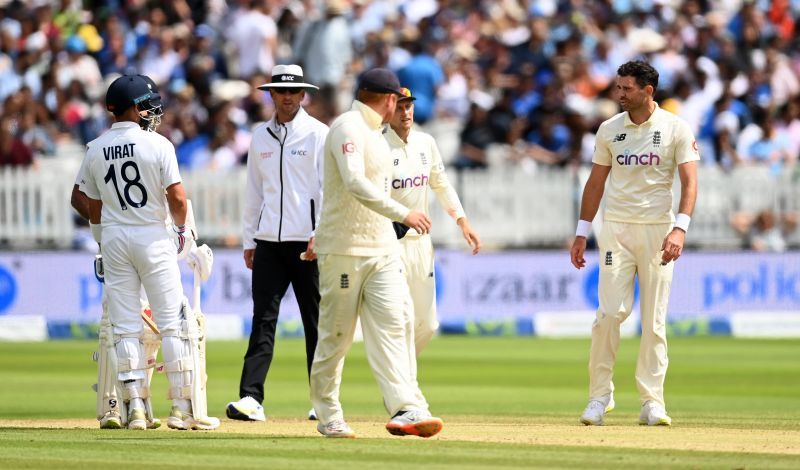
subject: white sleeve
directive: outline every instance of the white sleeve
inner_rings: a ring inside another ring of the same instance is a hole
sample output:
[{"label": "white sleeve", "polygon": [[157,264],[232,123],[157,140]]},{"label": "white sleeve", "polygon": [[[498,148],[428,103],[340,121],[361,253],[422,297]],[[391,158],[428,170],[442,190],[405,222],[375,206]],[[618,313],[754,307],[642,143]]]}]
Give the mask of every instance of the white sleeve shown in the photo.
[{"label": "white sleeve", "polygon": [[87,195],[90,198],[96,200],[101,200],[100,192],[91,169],[91,163],[88,152],[87,155],[84,159],[84,163],[82,164],[83,172],[83,177],[80,186],[80,191]]},{"label": "white sleeve", "polygon": [[435,193],[440,203],[447,213],[456,221],[460,218],[465,217],[465,213],[459,198],[448,177],[439,151],[434,139],[429,136],[432,156],[432,163],[430,177],[430,187]]},{"label": "white sleeve", "polygon": [[248,152],[246,171],[246,181],[243,214],[242,219],[243,230],[242,233],[243,249],[253,249],[257,246],[254,238],[255,234],[258,229],[258,225],[263,202],[262,177],[258,167],[258,153],[255,149],[256,137],[254,132]]},{"label": "white sleeve", "polygon": [[608,144],[607,139],[604,137],[603,126],[601,126],[596,133],[595,145],[592,160],[593,163],[605,166],[612,166],[612,156]]},{"label": "white sleeve", "polygon": [[[317,159],[316,163],[317,171],[317,177],[320,190],[320,197],[316,204],[316,212],[315,217],[319,216],[316,222],[316,226],[318,227],[321,221],[323,198],[324,200],[324,172],[325,150],[325,146],[326,138],[329,130],[328,126],[324,126],[317,136],[315,152]],[[311,236],[315,236],[315,231],[313,231]]]},{"label": "white sleeve", "polygon": [[84,174],[86,170],[86,163],[88,159],[85,156],[82,161],[78,172],[76,176],[75,183],[73,184],[80,186],[83,184],[84,180]]},{"label": "white sleeve", "polygon": [[164,138],[163,144],[163,159],[161,169],[162,187],[165,189],[174,184],[179,183],[182,181],[179,170],[174,146]]},{"label": "white sleeve", "polygon": [[392,199],[389,194],[374,186],[365,174],[365,158],[364,151],[366,144],[366,139],[363,135],[363,131],[356,126],[349,123],[344,123],[330,135],[330,149],[338,168],[343,183],[347,191],[362,204],[371,210],[392,220],[400,222],[404,220],[410,212],[408,208]]}]

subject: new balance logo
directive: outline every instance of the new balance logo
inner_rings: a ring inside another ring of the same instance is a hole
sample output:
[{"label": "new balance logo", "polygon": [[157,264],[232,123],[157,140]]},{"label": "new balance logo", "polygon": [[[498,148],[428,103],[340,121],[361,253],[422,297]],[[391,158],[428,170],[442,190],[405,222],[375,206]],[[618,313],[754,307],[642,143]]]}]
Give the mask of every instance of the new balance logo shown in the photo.
[{"label": "new balance logo", "polygon": [[348,274],[341,274],[340,279],[340,288],[344,289],[349,288],[349,278]]},{"label": "new balance logo", "polygon": [[626,133],[620,133],[622,134],[617,134],[612,141],[613,142],[619,142],[624,141],[626,137]]},{"label": "new balance logo", "polygon": [[655,147],[656,147],[660,146],[661,140],[661,132],[656,130],[653,134],[652,142]]},{"label": "new balance logo", "polygon": [[607,251],[605,255],[605,265],[608,266],[612,266],[613,262],[612,257],[612,253],[611,251]]}]

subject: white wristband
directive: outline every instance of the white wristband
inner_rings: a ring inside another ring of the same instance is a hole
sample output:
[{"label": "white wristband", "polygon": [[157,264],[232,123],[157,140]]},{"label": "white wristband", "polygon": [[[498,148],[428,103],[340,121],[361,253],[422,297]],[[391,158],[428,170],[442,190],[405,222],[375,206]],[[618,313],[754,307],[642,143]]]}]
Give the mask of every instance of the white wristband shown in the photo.
[{"label": "white wristband", "polygon": [[102,224],[91,224],[90,222],[90,229],[92,233],[94,239],[99,245],[101,242],[102,228]]},{"label": "white wristband", "polygon": [[576,235],[581,237],[588,238],[591,232],[592,226],[591,222],[582,219],[578,221],[576,231]]},{"label": "white wristband", "polygon": [[688,215],[683,213],[679,213],[676,217],[676,221],[675,222],[674,227],[682,230],[687,233],[692,218]]}]

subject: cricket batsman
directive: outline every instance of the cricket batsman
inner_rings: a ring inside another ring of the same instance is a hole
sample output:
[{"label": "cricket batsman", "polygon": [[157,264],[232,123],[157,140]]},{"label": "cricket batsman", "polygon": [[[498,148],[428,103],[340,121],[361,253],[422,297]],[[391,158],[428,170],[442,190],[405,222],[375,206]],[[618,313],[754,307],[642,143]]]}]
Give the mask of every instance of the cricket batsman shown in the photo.
[{"label": "cricket batsman", "polygon": [[[608,180],[603,226],[597,240],[600,252],[599,305],[593,326],[589,366],[589,402],[579,420],[586,425],[603,425],[605,414],[614,408],[613,370],[620,337],[620,325],[631,313],[634,300],[634,279],[638,277],[640,290],[641,340],[635,377],[641,401],[640,424],[670,426],[672,419],[667,415],[664,397],[664,382],[668,364],[666,333],[668,301],[675,263],[681,255],[697,195],[696,163],[699,158],[696,142],[688,124],[670,112],[661,109],[653,99],[658,83],[659,73],[647,62],[630,61],[617,68],[616,88],[619,101],[624,111],[602,123],[597,133],[591,173],[584,189],[575,240],[571,249],[571,262],[578,269],[585,267],[584,255],[592,222],[597,212]],[[681,190],[678,216],[674,217],[672,187],[676,170],[680,179]]]}]

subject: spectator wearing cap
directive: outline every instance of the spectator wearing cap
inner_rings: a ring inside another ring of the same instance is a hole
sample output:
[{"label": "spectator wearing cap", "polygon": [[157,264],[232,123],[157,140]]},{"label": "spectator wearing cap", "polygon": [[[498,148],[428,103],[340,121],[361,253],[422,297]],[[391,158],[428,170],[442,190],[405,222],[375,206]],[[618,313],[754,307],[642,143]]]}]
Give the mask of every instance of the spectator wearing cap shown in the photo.
[{"label": "spectator wearing cap", "polygon": [[273,356],[275,334],[281,300],[291,284],[298,304],[305,333],[307,368],[309,375],[316,346],[320,296],[319,285],[319,272],[313,249],[315,232],[322,208],[322,192],[323,150],[328,127],[306,113],[301,104],[307,90],[317,90],[316,86],[306,82],[302,68],[297,65],[278,65],[273,68],[271,82],[257,87],[268,92],[275,105],[275,113],[272,119],[254,129],[248,155],[242,237],[245,266],[252,271],[253,316],[251,332],[240,381],[239,400],[228,404],[226,414],[232,419],[264,421],[263,403],[265,399],[264,385]]},{"label": "spectator wearing cap", "polygon": [[77,80],[81,82],[89,98],[93,101],[99,98],[103,91],[103,79],[98,64],[94,58],[86,54],[87,50],[85,42],[78,35],[74,35],[67,38],[64,44],[64,52],[59,57],[59,65],[56,75],[56,82],[60,90],[64,90],[69,87],[73,80]]},{"label": "spectator wearing cap", "polygon": [[434,117],[434,113],[438,88],[444,83],[444,72],[440,64],[429,52],[419,39],[410,43],[409,47],[412,54],[411,60],[402,68],[398,72],[398,77],[405,85],[414,90],[417,99],[415,103],[415,121],[420,124],[424,124]]},{"label": "spectator wearing cap", "polygon": [[[479,252],[481,244],[478,235],[471,227],[455,190],[450,183],[435,139],[429,134],[414,129],[414,97],[408,88],[402,88],[403,95],[399,100],[393,116],[384,134],[392,152],[393,172],[391,183],[391,197],[408,208],[429,215],[429,188],[433,190],[442,207],[456,222],[474,254]],[[430,235],[417,232],[395,222],[395,229],[400,240],[403,265],[414,308],[414,330],[415,350],[417,357],[434,336],[438,327],[435,293],[434,253]]]},{"label": "spectator wearing cap", "polygon": [[398,242],[390,221],[402,222],[423,236],[430,230],[430,219],[422,212],[410,210],[390,197],[389,184],[393,173],[389,145],[382,135],[382,128],[394,115],[398,98],[403,96],[397,76],[388,69],[376,68],[366,72],[359,78],[356,99],[351,108],[333,122],[325,145],[324,182],[326,200],[317,234],[315,250],[319,255],[321,295],[319,337],[311,373],[311,398],[319,420],[317,430],[326,437],[355,437],[355,433],[345,421],[339,393],[345,356],[352,344],[356,323],[360,319],[370,365],[381,391],[385,407],[391,417],[385,428],[392,434],[428,437],[439,432],[443,425],[440,419],[432,417],[416,381],[416,363],[414,352],[412,315],[407,301],[409,293],[398,248]]}]

